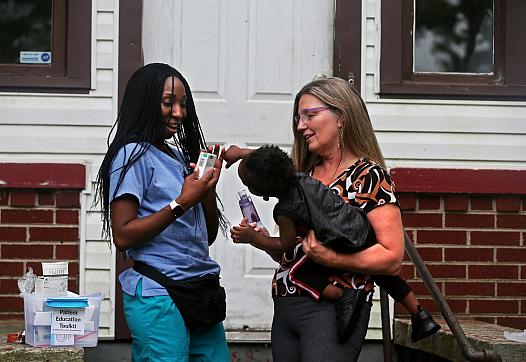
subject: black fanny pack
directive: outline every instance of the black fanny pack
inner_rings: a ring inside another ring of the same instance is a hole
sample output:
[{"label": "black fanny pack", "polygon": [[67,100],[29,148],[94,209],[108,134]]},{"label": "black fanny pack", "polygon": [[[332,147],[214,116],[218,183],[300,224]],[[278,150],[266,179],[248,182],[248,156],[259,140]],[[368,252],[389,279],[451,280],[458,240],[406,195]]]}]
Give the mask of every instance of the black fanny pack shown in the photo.
[{"label": "black fanny pack", "polygon": [[181,314],[188,328],[194,328],[213,325],[224,320],[226,316],[226,294],[224,289],[219,283],[219,277],[214,275],[185,281],[175,281],[154,268],[140,261],[134,261],[133,269],[139,273],[155,281],[165,287]]}]

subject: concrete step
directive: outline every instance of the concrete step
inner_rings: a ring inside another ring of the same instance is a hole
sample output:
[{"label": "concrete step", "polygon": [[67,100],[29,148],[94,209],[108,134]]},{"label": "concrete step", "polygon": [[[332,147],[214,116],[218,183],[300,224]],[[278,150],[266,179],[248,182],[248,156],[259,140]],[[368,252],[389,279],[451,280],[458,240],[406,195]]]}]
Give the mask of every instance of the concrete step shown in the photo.
[{"label": "concrete step", "polygon": [[52,362],[61,362],[65,361],[72,362],[80,362],[84,361],[84,350],[80,347],[32,347],[26,344],[14,343],[7,343],[7,334],[22,331],[24,328],[24,320],[6,320],[0,322],[0,361],[5,362],[39,362],[43,361]]},{"label": "concrete step", "polygon": [[[526,343],[521,343],[509,340],[504,337],[504,331],[520,332],[519,330],[469,319],[461,319],[459,322],[468,340],[475,349],[480,351],[485,350],[492,350],[499,354],[503,362],[522,362],[526,361]],[[411,343],[411,323],[410,319],[400,319],[396,318],[394,322],[394,343],[401,346],[422,351],[453,361],[465,361],[457,342],[445,321],[441,318],[434,318],[442,327],[439,332],[416,343]]]}]

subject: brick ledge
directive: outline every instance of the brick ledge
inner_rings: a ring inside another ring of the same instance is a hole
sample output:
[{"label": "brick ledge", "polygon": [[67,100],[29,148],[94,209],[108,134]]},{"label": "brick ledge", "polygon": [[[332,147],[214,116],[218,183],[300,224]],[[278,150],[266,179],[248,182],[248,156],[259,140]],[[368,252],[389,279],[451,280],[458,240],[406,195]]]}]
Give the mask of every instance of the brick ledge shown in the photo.
[{"label": "brick ledge", "polygon": [[397,192],[438,193],[457,193],[480,194],[507,194],[526,195],[526,170],[471,169],[407,168],[393,168],[390,172],[391,176],[395,183]]},{"label": "brick ledge", "polygon": [[80,190],[85,189],[86,183],[86,166],[82,164],[58,163],[0,163],[0,189],[5,188],[34,189],[76,189]]}]

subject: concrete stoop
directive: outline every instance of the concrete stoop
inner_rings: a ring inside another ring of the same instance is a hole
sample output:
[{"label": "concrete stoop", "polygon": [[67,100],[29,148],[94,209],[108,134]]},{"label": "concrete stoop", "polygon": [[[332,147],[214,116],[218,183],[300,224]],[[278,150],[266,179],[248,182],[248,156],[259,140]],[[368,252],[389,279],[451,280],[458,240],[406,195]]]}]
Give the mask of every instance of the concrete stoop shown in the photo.
[{"label": "concrete stoop", "polygon": [[24,320],[6,320],[0,322],[0,361],[5,362],[61,362],[65,361],[70,362],[79,362],[84,361],[84,352],[83,348],[79,347],[32,347],[26,344],[14,343],[6,343],[8,333],[12,333],[20,331],[24,329]]},{"label": "concrete stoop", "polygon": [[[467,338],[475,350],[492,350],[499,354],[503,362],[522,362],[526,361],[526,343],[521,343],[509,340],[504,337],[504,331],[521,332],[515,329],[468,319],[464,319],[459,322]],[[440,318],[434,318],[443,328],[435,334],[416,343],[412,343],[410,338],[411,330],[411,323],[410,319],[395,319],[394,324],[394,343],[401,346],[425,352],[453,361],[465,361],[456,340],[445,321]]]}]

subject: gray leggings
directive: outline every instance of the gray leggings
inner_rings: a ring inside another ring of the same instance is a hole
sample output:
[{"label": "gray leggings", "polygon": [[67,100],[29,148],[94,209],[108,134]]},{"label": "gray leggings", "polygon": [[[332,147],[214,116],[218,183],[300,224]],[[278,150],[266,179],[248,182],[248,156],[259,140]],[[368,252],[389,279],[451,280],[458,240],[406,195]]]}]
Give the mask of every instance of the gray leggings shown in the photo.
[{"label": "gray leggings", "polygon": [[337,339],[336,322],[334,303],[326,300],[315,301],[311,298],[306,296],[299,296],[295,297],[278,297],[274,299],[274,313],[271,338],[272,353],[274,362],[317,362],[321,361],[334,362],[349,362],[357,360],[367,331],[371,308],[369,304],[365,304],[353,335],[344,344],[340,344]]}]

